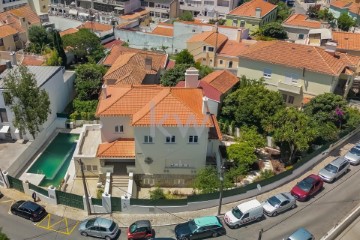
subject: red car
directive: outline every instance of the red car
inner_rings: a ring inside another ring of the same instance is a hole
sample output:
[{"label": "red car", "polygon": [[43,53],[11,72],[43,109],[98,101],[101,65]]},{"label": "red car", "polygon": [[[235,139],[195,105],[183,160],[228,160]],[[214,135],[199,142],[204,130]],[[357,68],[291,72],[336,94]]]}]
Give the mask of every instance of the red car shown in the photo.
[{"label": "red car", "polygon": [[310,197],[314,195],[322,189],[323,185],[323,180],[317,175],[312,174],[307,177],[301,181],[297,183],[297,185],[292,188],[291,193],[298,201],[307,201]]},{"label": "red car", "polygon": [[129,240],[138,239],[150,239],[154,237],[154,230],[152,229],[150,221],[146,220],[139,220],[130,225],[130,226],[127,231],[127,237]]}]

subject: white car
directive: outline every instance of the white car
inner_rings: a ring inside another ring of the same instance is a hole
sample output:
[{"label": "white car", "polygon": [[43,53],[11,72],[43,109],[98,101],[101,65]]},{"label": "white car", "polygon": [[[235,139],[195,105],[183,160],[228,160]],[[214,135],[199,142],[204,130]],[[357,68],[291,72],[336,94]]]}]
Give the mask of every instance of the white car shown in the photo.
[{"label": "white car", "polygon": [[350,164],[354,165],[358,165],[360,162],[360,145],[358,145],[354,147],[349,150],[344,157],[346,159],[350,162]]},{"label": "white car", "polygon": [[224,217],[224,220],[227,225],[231,228],[238,228],[243,225],[254,221],[259,221],[263,218],[264,214],[263,208],[261,204],[258,200],[254,199],[247,202],[242,203],[226,213]]},{"label": "white car", "polygon": [[271,197],[268,199],[262,204],[264,209],[265,214],[269,216],[275,216],[279,213],[283,212],[287,210],[292,209],[296,207],[296,199],[289,193],[281,193]]}]

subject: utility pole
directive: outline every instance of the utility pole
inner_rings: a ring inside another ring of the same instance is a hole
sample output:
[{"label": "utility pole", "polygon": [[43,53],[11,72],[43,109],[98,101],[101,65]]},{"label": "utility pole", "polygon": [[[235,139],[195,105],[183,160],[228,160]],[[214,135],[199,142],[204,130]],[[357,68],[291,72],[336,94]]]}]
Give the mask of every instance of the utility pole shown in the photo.
[{"label": "utility pole", "polygon": [[82,178],[85,195],[87,208],[88,215],[91,215],[91,210],[89,201],[89,197],[87,188],[86,183],[84,172],[84,165],[81,159],[78,160],[81,170]]},{"label": "utility pole", "polygon": [[353,32],[354,33],[356,29],[356,27],[359,21],[359,17],[360,7],[358,7],[357,15],[356,18],[356,22],[354,27]]},{"label": "utility pole", "polygon": [[221,163],[220,170],[220,178],[219,176],[220,181],[220,185],[219,200],[218,213],[218,217],[221,213],[222,201],[223,195],[223,191],[224,175],[224,170],[223,163]]},{"label": "utility pole", "polygon": [[216,38],[214,52],[214,69],[217,65],[217,61],[216,63],[217,59],[216,58],[217,54],[218,36],[218,19],[216,16],[215,30]]}]

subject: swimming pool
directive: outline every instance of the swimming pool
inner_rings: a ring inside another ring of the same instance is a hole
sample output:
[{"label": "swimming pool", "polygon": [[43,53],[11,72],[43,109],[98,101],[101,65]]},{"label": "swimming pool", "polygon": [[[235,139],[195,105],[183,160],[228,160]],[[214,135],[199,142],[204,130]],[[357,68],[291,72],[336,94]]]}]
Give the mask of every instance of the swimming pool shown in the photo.
[{"label": "swimming pool", "polygon": [[34,164],[29,168],[28,173],[43,174],[45,175],[45,178],[40,182],[40,186],[48,186],[52,185],[58,187],[65,175],[68,168],[74,151],[76,147],[76,141],[79,137],[79,134],[59,133],[57,135],[36,160]]}]

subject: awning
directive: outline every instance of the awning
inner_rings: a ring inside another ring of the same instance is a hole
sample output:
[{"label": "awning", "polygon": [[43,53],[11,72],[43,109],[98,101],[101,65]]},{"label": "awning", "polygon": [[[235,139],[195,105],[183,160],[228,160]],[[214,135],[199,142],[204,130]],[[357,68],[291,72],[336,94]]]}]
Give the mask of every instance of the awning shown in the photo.
[{"label": "awning", "polygon": [[114,10],[124,10],[124,8],[122,7],[115,7]]},{"label": "awning", "polygon": [[87,17],[90,15],[87,13],[83,13],[81,12],[77,15]]},{"label": "awning", "polygon": [[78,13],[79,12],[75,9],[70,9],[69,12],[69,14],[73,15],[77,15]]},{"label": "awning", "polygon": [[0,128],[0,133],[8,133],[10,128],[10,126],[2,126],[1,130]]}]

